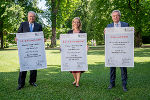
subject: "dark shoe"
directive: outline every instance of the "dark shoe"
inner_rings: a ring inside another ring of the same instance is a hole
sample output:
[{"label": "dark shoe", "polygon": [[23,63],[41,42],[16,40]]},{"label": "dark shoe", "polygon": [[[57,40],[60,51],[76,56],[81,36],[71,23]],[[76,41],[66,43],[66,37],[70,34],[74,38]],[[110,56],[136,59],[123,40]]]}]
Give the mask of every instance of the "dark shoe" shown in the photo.
[{"label": "dark shoe", "polygon": [[77,83],[75,82],[71,83],[74,85]]},{"label": "dark shoe", "polygon": [[17,90],[21,90],[24,86],[18,85]]},{"label": "dark shoe", "polygon": [[80,86],[78,85],[76,85],[76,88]]},{"label": "dark shoe", "polygon": [[116,86],[111,84],[110,84],[108,88],[109,89],[111,89]]},{"label": "dark shoe", "polygon": [[123,90],[124,92],[128,91],[126,87],[127,86],[123,86]]},{"label": "dark shoe", "polygon": [[76,87],[79,87],[79,84],[76,83]]},{"label": "dark shoe", "polygon": [[37,87],[37,84],[33,83],[30,83],[30,85]]}]

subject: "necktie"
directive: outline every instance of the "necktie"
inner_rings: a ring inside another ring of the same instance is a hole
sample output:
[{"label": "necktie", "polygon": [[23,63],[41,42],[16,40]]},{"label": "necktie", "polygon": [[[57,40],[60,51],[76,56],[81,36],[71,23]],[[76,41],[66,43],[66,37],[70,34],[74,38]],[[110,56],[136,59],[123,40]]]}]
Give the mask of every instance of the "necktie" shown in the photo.
[{"label": "necktie", "polygon": [[30,26],[30,32],[33,32],[32,25],[31,23]]},{"label": "necktie", "polygon": [[117,27],[120,25],[116,24],[116,28]]}]

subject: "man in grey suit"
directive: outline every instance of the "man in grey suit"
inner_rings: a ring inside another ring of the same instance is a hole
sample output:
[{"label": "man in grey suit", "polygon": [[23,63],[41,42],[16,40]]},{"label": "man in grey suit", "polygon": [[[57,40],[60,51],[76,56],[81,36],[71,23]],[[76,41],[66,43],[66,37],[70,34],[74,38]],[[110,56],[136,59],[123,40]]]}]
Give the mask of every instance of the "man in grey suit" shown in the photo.
[{"label": "man in grey suit", "polygon": [[[28,14],[28,21],[26,22],[22,22],[18,30],[18,33],[31,32],[35,32],[42,31],[42,26],[39,24],[35,22],[36,13],[32,11],[29,11]],[[25,84],[25,80],[27,72],[28,71],[23,71],[19,73],[18,84],[17,90],[19,90],[23,88]],[[30,80],[29,81],[30,85],[35,86],[36,88],[37,84],[36,83],[35,85],[37,73],[37,70],[30,70]]]},{"label": "man in grey suit", "polygon": [[[107,28],[112,27],[129,27],[129,24],[124,22],[121,22],[120,20],[121,14],[119,10],[114,10],[111,15],[112,17],[113,23],[107,25]],[[127,82],[127,68],[125,67],[120,67],[121,71],[122,85],[124,91],[127,91],[127,86],[126,88]],[[116,71],[116,67],[111,67],[110,70],[110,84],[108,88],[109,89],[111,89],[116,86],[115,85]]]}]

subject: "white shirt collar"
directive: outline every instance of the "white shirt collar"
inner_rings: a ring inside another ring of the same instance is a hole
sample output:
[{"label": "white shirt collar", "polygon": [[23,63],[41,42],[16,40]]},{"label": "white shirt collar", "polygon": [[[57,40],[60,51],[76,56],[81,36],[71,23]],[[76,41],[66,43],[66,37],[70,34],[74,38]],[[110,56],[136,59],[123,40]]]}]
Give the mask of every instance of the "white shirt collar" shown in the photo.
[{"label": "white shirt collar", "polygon": [[121,22],[119,21],[120,22],[116,23],[114,21],[114,27],[117,27],[116,24],[118,24],[118,28],[119,27],[121,27]]},{"label": "white shirt collar", "polygon": [[29,26],[30,28],[30,24],[32,24],[32,28],[34,28],[34,23],[31,23],[29,21]]}]

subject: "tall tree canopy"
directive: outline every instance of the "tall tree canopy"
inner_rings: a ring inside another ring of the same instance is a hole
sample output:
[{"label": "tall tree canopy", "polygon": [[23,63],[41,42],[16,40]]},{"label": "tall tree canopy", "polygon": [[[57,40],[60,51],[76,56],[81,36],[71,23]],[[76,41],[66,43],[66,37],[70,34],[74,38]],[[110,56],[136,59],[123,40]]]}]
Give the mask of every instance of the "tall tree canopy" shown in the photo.
[{"label": "tall tree canopy", "polygon": [[4,42],[6,41],[3,41],[7,39],[3,37],[6,35],[8,34],[6,33],[15,32],[16,32],[16,28],[17,29],[19,24],[22,20],[22,19],[24,16],[23,8],[21,6],[17,5],[13,2],[13,0],[11,2],[11,0],[8,2],[5,0],[3,0],[0,4],[1,8],[0,13],[0,26],[1,42],[1,47],[3,50],[4,46]]},{"label": "tall tree canopy", "polygon": [[[0,10],[0,24],[1,44],[1,48],[3,48],[3,37],[4,33],[8,33],[17,31],[18,26],[19,28],[19,23],[24,20],[27,20],[27,12],[32,10],[39,14],[40,13],[41,13],[39,17],[38,15],[37,21],[41,23],[42,23],[46,38],[50,36],[51,42],[51,47],[55,47],[56,45],[56,38],[59,38],[59,34],[66,33],[72,26],[72,19],[75,17],[80,17],[82,22],[82,30],[84,30],[88,35],[88,40],[94,39],[96,40],[98,44],[104,44],[104,28],[108,25],[106,24],[112,23],[112,20],[110,15],[113,10],[120,10],[121,12],[121,21],[127,22],[131,26],[135,27],[135,46],[139,48],[142,44],[142,36],[150,36],[150,27],[149,29],[150,23],[150,0],[97,0],[45,0],[46,2],[47,9],[44,11],[40,10],[37,6],[38,0],[10,0],[8,3],[7,0],[1,0],[0,5],[1,9]],[[42,14],[42,18],[48,19],[47,20],[47,24],[43,23],[40,19]]]},{"label": "tall tree canopy", "polygon": [[22,21],[27,20],[27,12],[33,10],[31,11],[35,11],[36,13],[40,12],[40,11],[37,6],[36,3],[37,5],[37,0],[1,0],[0,5],[1,9],[0,10],[0,28],[1,42],[1,46],[2,50],[4,47],[5,41],[6,43],[6,37],[8,37],[7,40],[11,39],[10,35],[7,33],[16,33],[19,26]]},{"label": "tall tree canopy", "polygon": [[[47,8],[48,6],[48,11],[46,12],[47,14],[47,18],[50,20],[48,20],[52,28],[51,43],[51,47],[55,47],[56,45],[56,33],[63,32],[65,32],[65,29],[70,28],[71,24],[72,17],[71,16],[73,12],[77,9],[81,2],[80,0],[46,0],[47,3],[46,4]],[[60,29],[64,29],[63,31]],[[69,21],[69,25],[68,23]]]},{"label": "tall tree canopy", "polygon": [[144,35],[148,35],[150,31],[149,27],[150,25],[150,19],[149,21],[150,15],[150,0],[114,0],[92,0],[90,4],[90,13],[89,17],[90,17],[88,26],[88,33],[92,35],[89,36],[93,36],[97,41],[104,40],[102,39],[103,35],[103,30],[106,26],[107,24],[111,23],[111,18],[110,13],[114,10],[120,10],[121,12],[121,21],[125,21],[126,22],[130,24],[128,25],[135,27],[135,45],[136,47],[140,47],[142,44],[142,36]]}]

